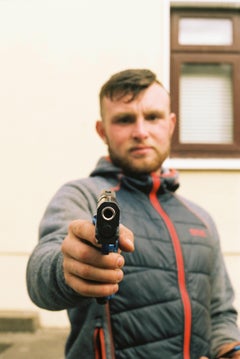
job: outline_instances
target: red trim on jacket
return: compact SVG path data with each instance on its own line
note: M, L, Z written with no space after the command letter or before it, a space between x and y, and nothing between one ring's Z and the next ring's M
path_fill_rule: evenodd
M96 327L94 331L94 345L95 355L95 359L105 359L108 357L106 356L105 341L104 332L102 327Z
M109 300L105 305L106 315L108 328L109 338L110 336L111 355L111 359L115 359L115 351L113 335L112 330L111 318L110 307Z
M113 336L111 323L111 319L109 301L105 304L104 310L105 310L106 321L107 325L107 332L108 333L104 333L103 323L100 321L95 328L93 335L94 351L95 354L94 359L106 359L108 358L110 354L111 359L115 359L115 353ZM108 351L106 345L107 341L110 346L110 347ZM109 340L106 339L107 335L109 338ZM108 352L108 357L107 354L107 350Z
M176 260L178 275L178 283L183 305L184 313L184 334L183 351L183 355L184 359L190 359L190 350L191 328L192 320L191 305L190 300L186 286L185 276L184 263L182 251L180 241L179 239L173 223L167 214L163 209L160 204L157 197L157 192L160 187L160 178L154 174L152 175L153 187L149 196L150 201L153 206L165 222L166 226L171 237L174 249Z

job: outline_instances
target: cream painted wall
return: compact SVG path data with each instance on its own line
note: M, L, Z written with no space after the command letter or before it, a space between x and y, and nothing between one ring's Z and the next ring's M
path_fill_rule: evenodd
M165 62L168 56L162 52L168 43L164 30L168 9L167 2L156 0L123 0L119 1L103 0L20 0L0 1L0 138L0 161L1 165L0 212L1 219L0 234L0 265L1 285L0 310L9 309L31 309L38 310L30 301L27 295L25 283L25 269L28 257L36 242L39 221L49 200L57 189L66 181L87 175L93 168L100 154L105 154L105 149L95 133L94 124L99 115L98 108L98 94L100 87L112 73L130 67L147 67L156 72L163 81L168 81ZM40 310L42 324L51 326L68 325L65 313L53 313Z

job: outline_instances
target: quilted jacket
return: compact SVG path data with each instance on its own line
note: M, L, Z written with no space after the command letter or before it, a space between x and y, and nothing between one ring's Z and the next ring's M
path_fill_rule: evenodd
M177 172L163 170L161 176L151 175L135 178L126 176L106 158L101 158L95 169L88 178L73 181L66 184L57 192L47 208L40 225L40 239L29 260L27 272L28 291L32 299L38 306L50 310L58 310L67 309L71 325L71 330L66 346L66 359L84 358L89 359L111 358L122 359L157 359L161 358L182 359L198 359L202 355L215 357L220 346L227 342L236 341L240 338L236 323L237 314L233 306L233 290L225 266L221 252L219 239L214 223L206 211L175 193L178 186ZM107 306L99 305L94 298L82 298L65 284L62 269L62 255L60 249L62 241L66 235L70 221L81 218L91 220L96 211L96 201L102 189L115 189L117 198L121 211L121 222L134 232L136 250L132 253L123 253L125 259L124 278L117 293Z

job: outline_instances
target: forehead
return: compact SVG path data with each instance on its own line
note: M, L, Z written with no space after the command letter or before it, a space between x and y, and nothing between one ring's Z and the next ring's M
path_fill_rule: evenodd
M169 111L170 107L170 98L168 93L160 84L154 83L149 87L141 92L131 101L132 94L129 94L119 99L111 99L105 96L102 101L102 112L103 116L121 112L132 111L136 111L140 109L144 111L147 111L152 109L157 110L165 111Z

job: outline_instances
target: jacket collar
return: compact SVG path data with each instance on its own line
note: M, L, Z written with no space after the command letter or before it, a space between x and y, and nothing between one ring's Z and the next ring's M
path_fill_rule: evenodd
M143 192L148 193L152 190L153 183L154 179L157 175L153 174L143 175L136 177L125 176L120 168L115 166L108 157L101 157L97 164L95 169L90 175L91 177L100 176L104 177L115 178L125 184L125 185L137 188ZM173 169L169 169L163 168L160 175L160 183L159 192L174 192L178 189L179 185L178 180L179 176L177 171Z

